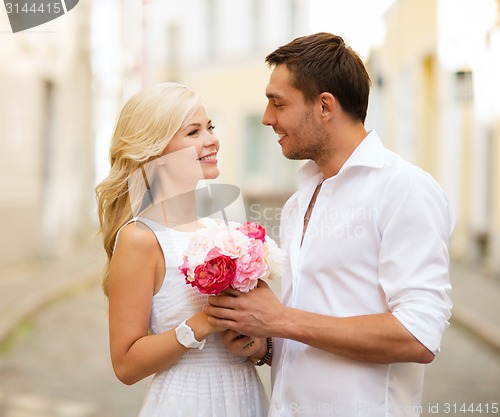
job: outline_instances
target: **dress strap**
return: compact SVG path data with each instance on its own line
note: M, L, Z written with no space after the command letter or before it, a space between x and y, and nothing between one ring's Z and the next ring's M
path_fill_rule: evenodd
M129 224L135 222L140 222L147 226L150 229L156 234L157 231L165 229L164 228L164 227L148 219L139 217L133 217L133 218L129 220L121 226L116 235L114 245L113 252L116 247L117 241L120 233L123 228Z

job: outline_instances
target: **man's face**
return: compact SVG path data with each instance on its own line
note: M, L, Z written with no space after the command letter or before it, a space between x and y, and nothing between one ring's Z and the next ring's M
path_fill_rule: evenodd
M286 65L282 64L275 67L272 73L266 89L266 95L268 99L268 103L262 119L264 125L271 126L278 135L278 142L281 146L284 156L290 159L308 159L317 160L323 157L329 142L327 132L319 118L321 107L320 102L306 102L303 93L293 86L291 74Z

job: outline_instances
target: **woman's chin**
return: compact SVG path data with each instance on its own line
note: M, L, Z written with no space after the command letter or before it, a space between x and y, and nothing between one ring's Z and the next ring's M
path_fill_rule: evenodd
M218 178L220 174L220 172L218 168L213 168L209 170L206 170L204 173L204 178L208 180Z

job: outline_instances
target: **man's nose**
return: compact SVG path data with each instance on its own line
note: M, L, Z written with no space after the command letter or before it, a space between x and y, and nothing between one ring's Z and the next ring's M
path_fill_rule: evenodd
M275 119L272 115L268 105L266 108L261 121L263 125L267 126L271 126L275 123Z

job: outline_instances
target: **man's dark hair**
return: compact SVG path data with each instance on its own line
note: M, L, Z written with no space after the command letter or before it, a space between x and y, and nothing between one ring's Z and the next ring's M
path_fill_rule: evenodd
M285 45L280 47L266 57L265 61L271 66L284 64L291 73L293 78L294 86L303 93L306 101L310 102L316 99L322 92L329 92L338 100L344 111L355 120L359 120L364 123L366 116L370 86L370 78L362 60L356 52L346 45L342 37L323 32L297 38Z

